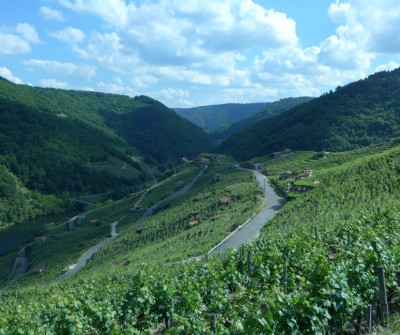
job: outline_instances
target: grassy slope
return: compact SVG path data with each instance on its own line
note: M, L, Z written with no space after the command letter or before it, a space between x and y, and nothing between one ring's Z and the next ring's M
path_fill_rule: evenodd
M274 151L280 151L286 148L294 150L337 151L343 151L363 147L373 143L378 143L400 135L399 123L400 119L400 106L398 97L400 90L400 68L391 72L382 72L372 75L367 78L343 87L338 87L334 93L326 94L306 104L301 105L279 115L259 122L250 127L245 129L222 142L218 149L221 152L230 154L239 160L244 160L252 157L265 155Z

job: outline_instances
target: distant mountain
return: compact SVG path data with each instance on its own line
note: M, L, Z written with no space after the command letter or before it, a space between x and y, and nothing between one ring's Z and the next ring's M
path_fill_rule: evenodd
M265 103L231 103L216 105L212 105L189 108L173 108L177 113L200 127L204 130L208 132L228 123L253 113L270 104L267 102Z
M310 101L314 98L308 97L299 97L297 98L287 98L268 104L255 112L251 114L223 125L209 132L212 137L216 140L223 140L245 128L259 121L272 116L277 115L298 105Z
M361 80L343 87L338 87L335 91L298 106L279 115L261 121L239 132L222 142L217 150L232 155L239 160L243 160L288 148L298 150L311 150L344 151L361 147L374 143L378 143L400 135L400 68L390 72L380 72Z
M0 187L9 190L7 183L14 181L9 175L15 176L17 183L31 191L37 191L41 194L56 194L59 198L64 191L76 194L102 192L120 187L134 187L143 184L147 177L146 165L137 162L142 157L145 162L154 164L180 161L182 156L193 156L203 151L209 151L215 146L212 138L201 129L155 100L144 96L132 98L124 96L94 92L72 91L40 88L14 84L0 77L0 167L4 182L0 181ZM97 168L101 164L104 168L116 161L121 162L122 167L117 169ZM126 172L129 168L130 177ZM17 193L13 191L15 198Z

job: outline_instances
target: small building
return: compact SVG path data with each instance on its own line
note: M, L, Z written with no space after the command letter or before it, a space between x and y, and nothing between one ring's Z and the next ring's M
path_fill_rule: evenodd
M176 185L178 186L176 187L182 187L184 183L182 182L184 181L178 181Z
M221 203L227 203L231 201L232 201L232 197L227 196L229 197L224 197L219 200Z
M188 163L189 161L187 157L182 157L182 161L185 163Z
M166 195L167 197L173 195L174 193L174 191L169 191L165 193L165 197Z
M138 228L136 231L137 234L141 234L143 232L144 228L145 227L140 227L142 228Z
M78 216L79 219L83 219L86 218L86 214L84 213L79 213Z
M192 216L197 217L197 215L202 211L200 210L195 210L197 211L193 211L191 214Z
M35 274L40 273L44 270L45 266L40 266L42 267L37 268L32 271L32 274Z
M225 213L219 213L213 217L217 218L220 217L224 217L228 216L233 212L227 212Z
M222 180L222 173L218 173L213 176L214 182L216 182Z
M312 176L313 175L312 170L303 170L302 173L296 176L295 177L296 182L298 180L304 179Z
M291 152L291 149L287 148L288 149L284 149L284 152L289 153Z
M289 179L295 178L294 177L294 176L292 172L291 171L287 171L283 173L280 176L279 180L282 181Z
M214 162L218 162L219 157L217 156L219 155L214 154L210 156L211 161Z
M88 222L90 222L90 224L92 224L96 223L100 221L99 219L92 219Z
M321 182L322 181L314 180L313 183L316 184L320 184Z
M143 206L141 205L136 205L131 209L135 212L137 212L143 209Z
M199 223L199 220L196 220L189 222L189 226L193 226Z
M272 160L273 159L274 159L282 157L282 152L273 152L275 153L271 153Z
M39 236L34 238L35 243L44 243L46 241L46 237L44 236Z

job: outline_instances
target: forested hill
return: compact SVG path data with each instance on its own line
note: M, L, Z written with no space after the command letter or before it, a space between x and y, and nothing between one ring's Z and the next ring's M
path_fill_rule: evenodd
M299 97L297 98L287 98L268 104L259 110L251 114L223 125L218 128L213 130L209 132L212 137L216 140L222 140L227 138L238 132L243 129L259 121L272 116L277 115L298 105L310 101L314 98L308 97Z
M202 130L160 103L145 96L131 97L91 92L71 91L40 88L14 84L2 78L0 82L0 227L24 220L33 216L62 210L69 206L70 194L74 195L86 193L90 194L123 189L127 191L141 186L148 176L145 164L138 162L144 158L144 162L155 164L168 162L172 163L177 162L184 156L190 157L202 151L209 151L214 145L213 140Z
M344 151L361 147L374 143L378 143L400 135L400 68L390 72L379 72L364 79L336 89L335 91L315 99L276 116L261 121L245 129L222 142L218 148L219 152L229 153L239 160L243 160L288 148L296 150L335 151Z
M231 103L216 105L212 105L189 108L173 108L180 115L189 120L208 132L221 126L255 112L268 105L270 103Z
M207 151L214 146L213 141L205 132L162 104L148 97L140 96L133 98L126 96L93 92L58 90L60 89L46 89L14 84L2 78L0 82L0 98L24 106L30 107L38 112L60 118L60 122L79 121L86 127L92 128L114 139L117 148L122 150L121 143L125 143L129 150L123 148L128 153L133 151L148 158L152 161L163 163L167 161L176 162L183 156L192 156L202 151Z

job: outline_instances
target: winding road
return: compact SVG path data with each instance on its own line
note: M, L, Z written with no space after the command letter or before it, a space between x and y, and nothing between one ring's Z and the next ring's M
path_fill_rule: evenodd
M119 221L115 221L115 222L111 224L111 236L108 238L102 241L84 253L78 260L76 264L72 265L68 271L58 278L53 281L53 283L61 281L69 278L76 274L81 268L85 266L92 256L101 248L107 244L115 240L119 235L116 231L116 228ZM172 195L158 202L148 209L141 219L130 225L126 227L119 232L121 233L146 220L148 216L152 215L154 210L160 205L185 193L191 189L196 182L204 173L208 166L205 166L203 170L188 184L184 187Z
M217 246L210 250L209 254L217 254L225 251L231 248L238 249L243 244L248 244L257 239L264 225L270 220L271 220L284 204L285 200L277 195L273 189L269 184L267 178L258 171L253 171L258 182L262 187L267 200L265 207L253 218L243 225Z

